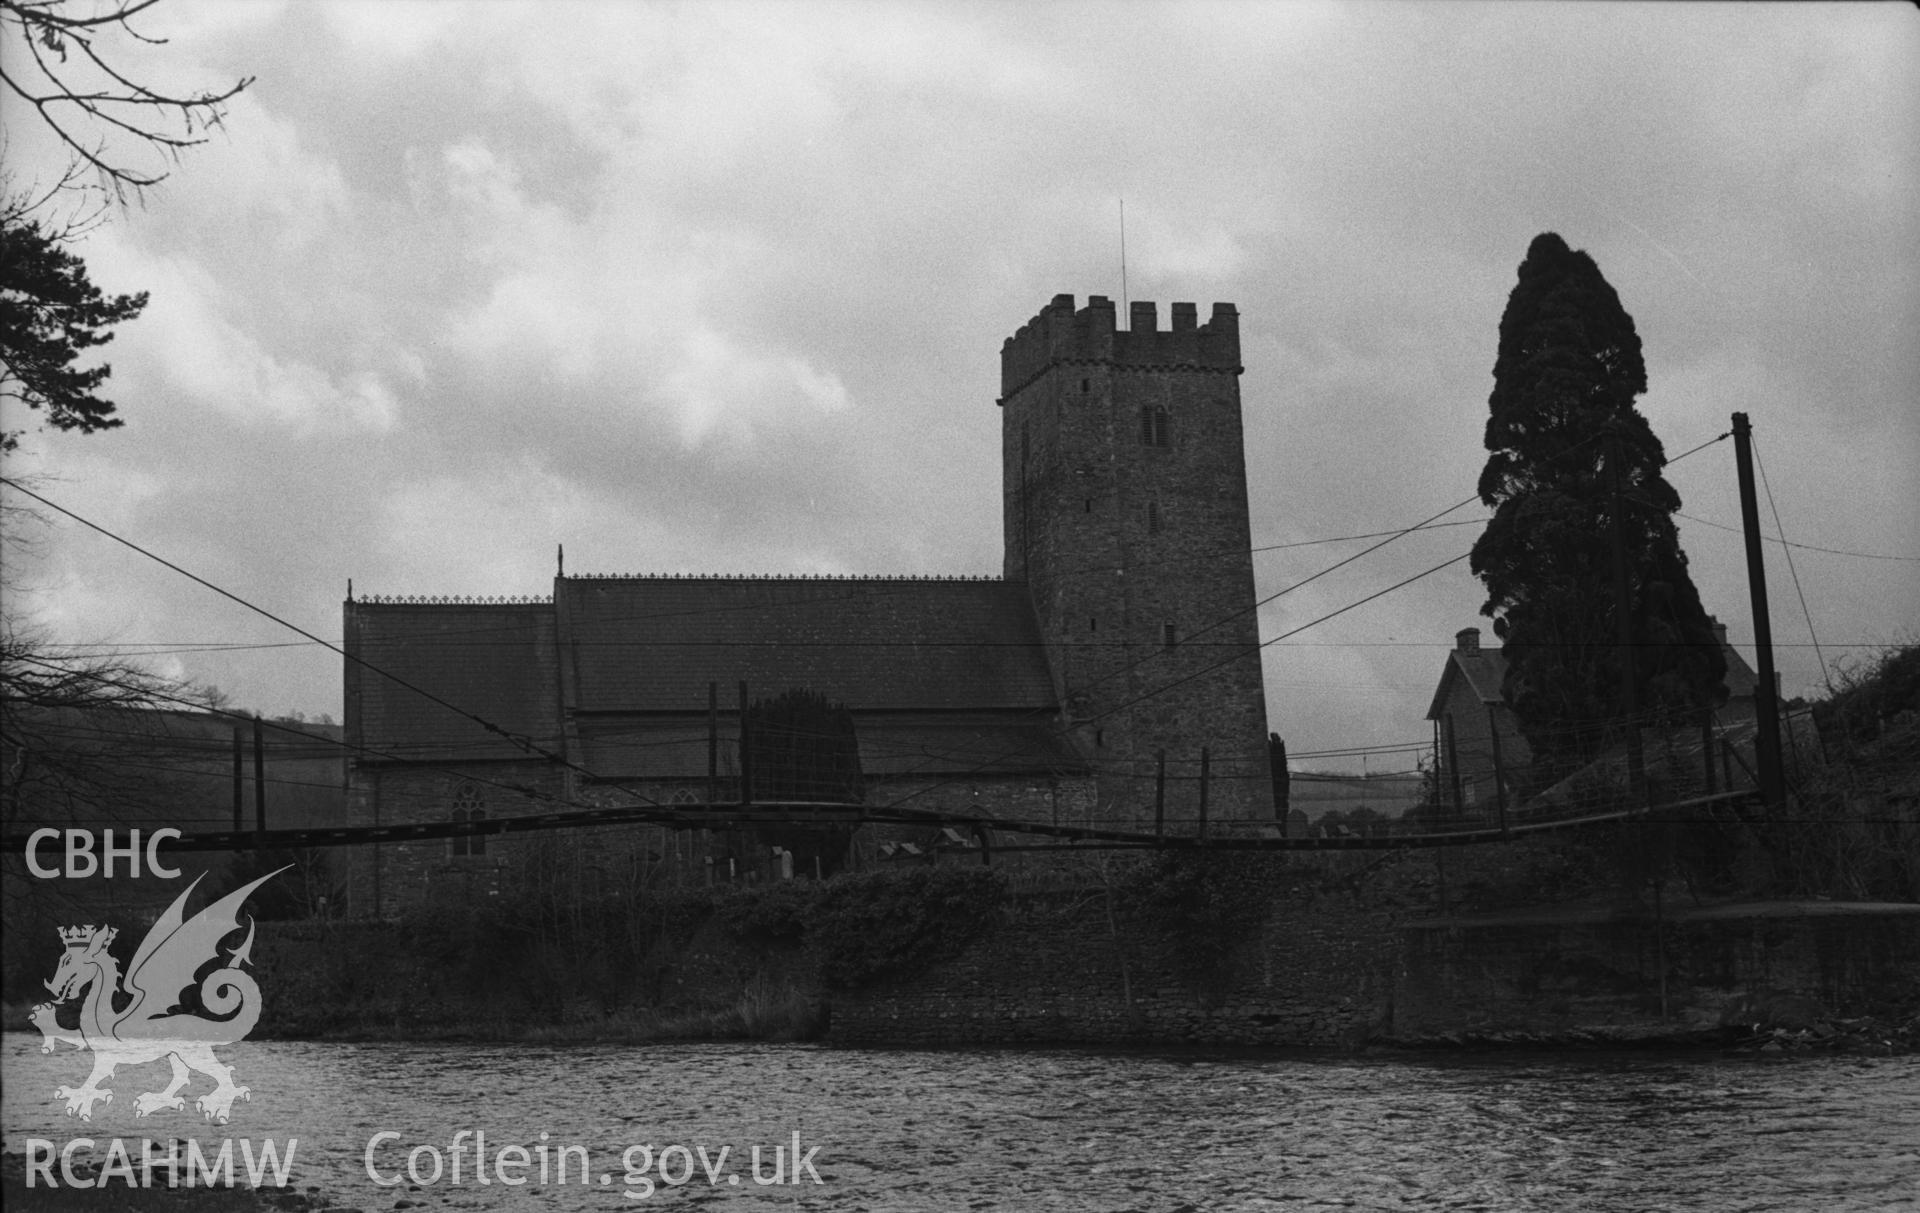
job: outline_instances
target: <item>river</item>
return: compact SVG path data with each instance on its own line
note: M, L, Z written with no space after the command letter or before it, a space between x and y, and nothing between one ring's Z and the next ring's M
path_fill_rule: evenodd
M116 1136L137 1156L141 1139L194 1138L210 1157L231 1138L239 1165L266 1141L296 1140L291 1182L322 1187L336 1203L383 1211L409 1200L430 1211L678 1207L896 1211L997 1209L1162 1213L1244 1210L1543 1210L1835 1213L1920 1207L1920 1057L1755 1059L1673 1054L1532 1054L1368 1057L1018 1051L890 1051L779 1045L565 1046L244 1042L221 1050L250 1094L223 1128L204 1125L190 1101L211 1084L196 1074L186 1110L135 1118L132 1098L166 1079L160 1063L127 1070L107 1084L117 1095L86 1125L64 1114L52 1088L84 1079L88 1054L40 1054L38 1035L5 1035L0 1110L7 1152L91 1136L96 1166ZM452 1182L455 1137L464 1130L483 1133L489 1184L475 1182L473 1132L459 1138L460 1183ZM410 1156L421 1180L416 1191L404 1181Z

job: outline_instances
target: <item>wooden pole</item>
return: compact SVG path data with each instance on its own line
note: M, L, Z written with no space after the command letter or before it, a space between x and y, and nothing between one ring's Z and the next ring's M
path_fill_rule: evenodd
M1453 805L1456 817L1464 816L1464 797L1459 768L1459 752L1452 713L1448 712L1444 716L1445 745L1447 753L1449 778Z
M1714 755L1713 713L1711 707L1701 708L1701 738L1705 793L1710 796L1716 793L1716 775Z
M1508 832L1507 802L1498 724L1493 704L1488 703L1487 712L1494 769L1494 778L1499 826L1503 833Z
M1664 925L1663 891L1664 887L1664 870L1658 857L1654 866L1654 925L1656 936L1656 962L1658 966L1658 982L1661 1018L1664 1023L1669 1017L1669 1005L1667 975L1667 952Z
M1155 833L1158 837L1164 833L1166 755L1164 748L1156 750L1155 818Z
M263 835L266 829L266 789L264 755L264 732L262 719L256 714L253 720L253 743L255 798L255 851L263 848Z
M742 808L749 806L752 800L751 754L748 703L748 684L744 679L738 682L739 712L739 737L740 801Z
M1755 690L1756 744L1762 802L1770 810L1778 808L1784 800L1779 719L1769 612L1751 452L1751 428L1747 414L1738 412L1731 414L1755 639L1757 683Z
M240 726L236 723L233 728L232 765L233 790L232 795L233 821L233 830L237 836L244 828L244 742Z
M1198 808L1199 817L1198 826L1198 836L1201 841L1206 840L1208 827L1208 799L1210 776L1210 752L1208 747L1201 747Z

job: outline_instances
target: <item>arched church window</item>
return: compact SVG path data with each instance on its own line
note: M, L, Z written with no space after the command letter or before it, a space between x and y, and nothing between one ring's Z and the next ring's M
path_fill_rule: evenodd
M486 814L478 788L473 783L463 783L456 791L450 818L456 824L486 820ZM486 838L480 835L461 835L452 837L450 851L453 856L478 855L485 854Z

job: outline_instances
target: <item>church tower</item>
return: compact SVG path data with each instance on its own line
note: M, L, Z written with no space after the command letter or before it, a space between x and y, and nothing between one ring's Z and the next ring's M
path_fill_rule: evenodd
M1158 330L1155 303L1133 302L1127 331L1117 330L1114 303L1098 295L1076 312L1073 295L1062 294L1003 344L1004 576L1027 585L1074 741L1098 775L1099 817L1114 824L1153 828L1159 752L1165 755L1165 816L1168 832L1191 833L1200 815L1203 749L1206 753L1206 816L1210 823L1273 819L1241 423L1238 317L1233 304L1217 303L1203 326L1192 303L1173 303L1170 331Z

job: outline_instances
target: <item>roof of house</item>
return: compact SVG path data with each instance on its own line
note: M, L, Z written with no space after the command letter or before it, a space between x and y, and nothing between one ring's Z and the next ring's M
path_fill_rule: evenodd
M719 683L722 704L732 705L743 680L753 698L804 687L857 711L1056 707L1052 678L1024 584L989 580L686 578L562 578L557 595L563 641L576 686L571 707L580 712L705 712L710 681Z
M1463 680L1467 690L1485 704L1505 704L1502 686L1508 663L1499 650L1479 648L1476 636L1474 649L1463 649L1457 644L1450 652L1425 719L1438 720L1444 715L1446 701L1452 696L1455 680ZM1758 680L1752 668L1721 634L1721 649L1726 662L1725 684L1730 699L1752 698Z
M1726 661L1726 672L1724 680L1730 699L1753 698L1759 681L1754 670L1740 654L1722 638L1722 651Z
M1457 648L1451 650L1425 719L1436 720L1443 717L1447 700L1451 697L1456 681L1463 682L1467 690L1483 704L1505 704L1501 689L1507 666L1505 657L1496 650L1477 649L1469 652Z

